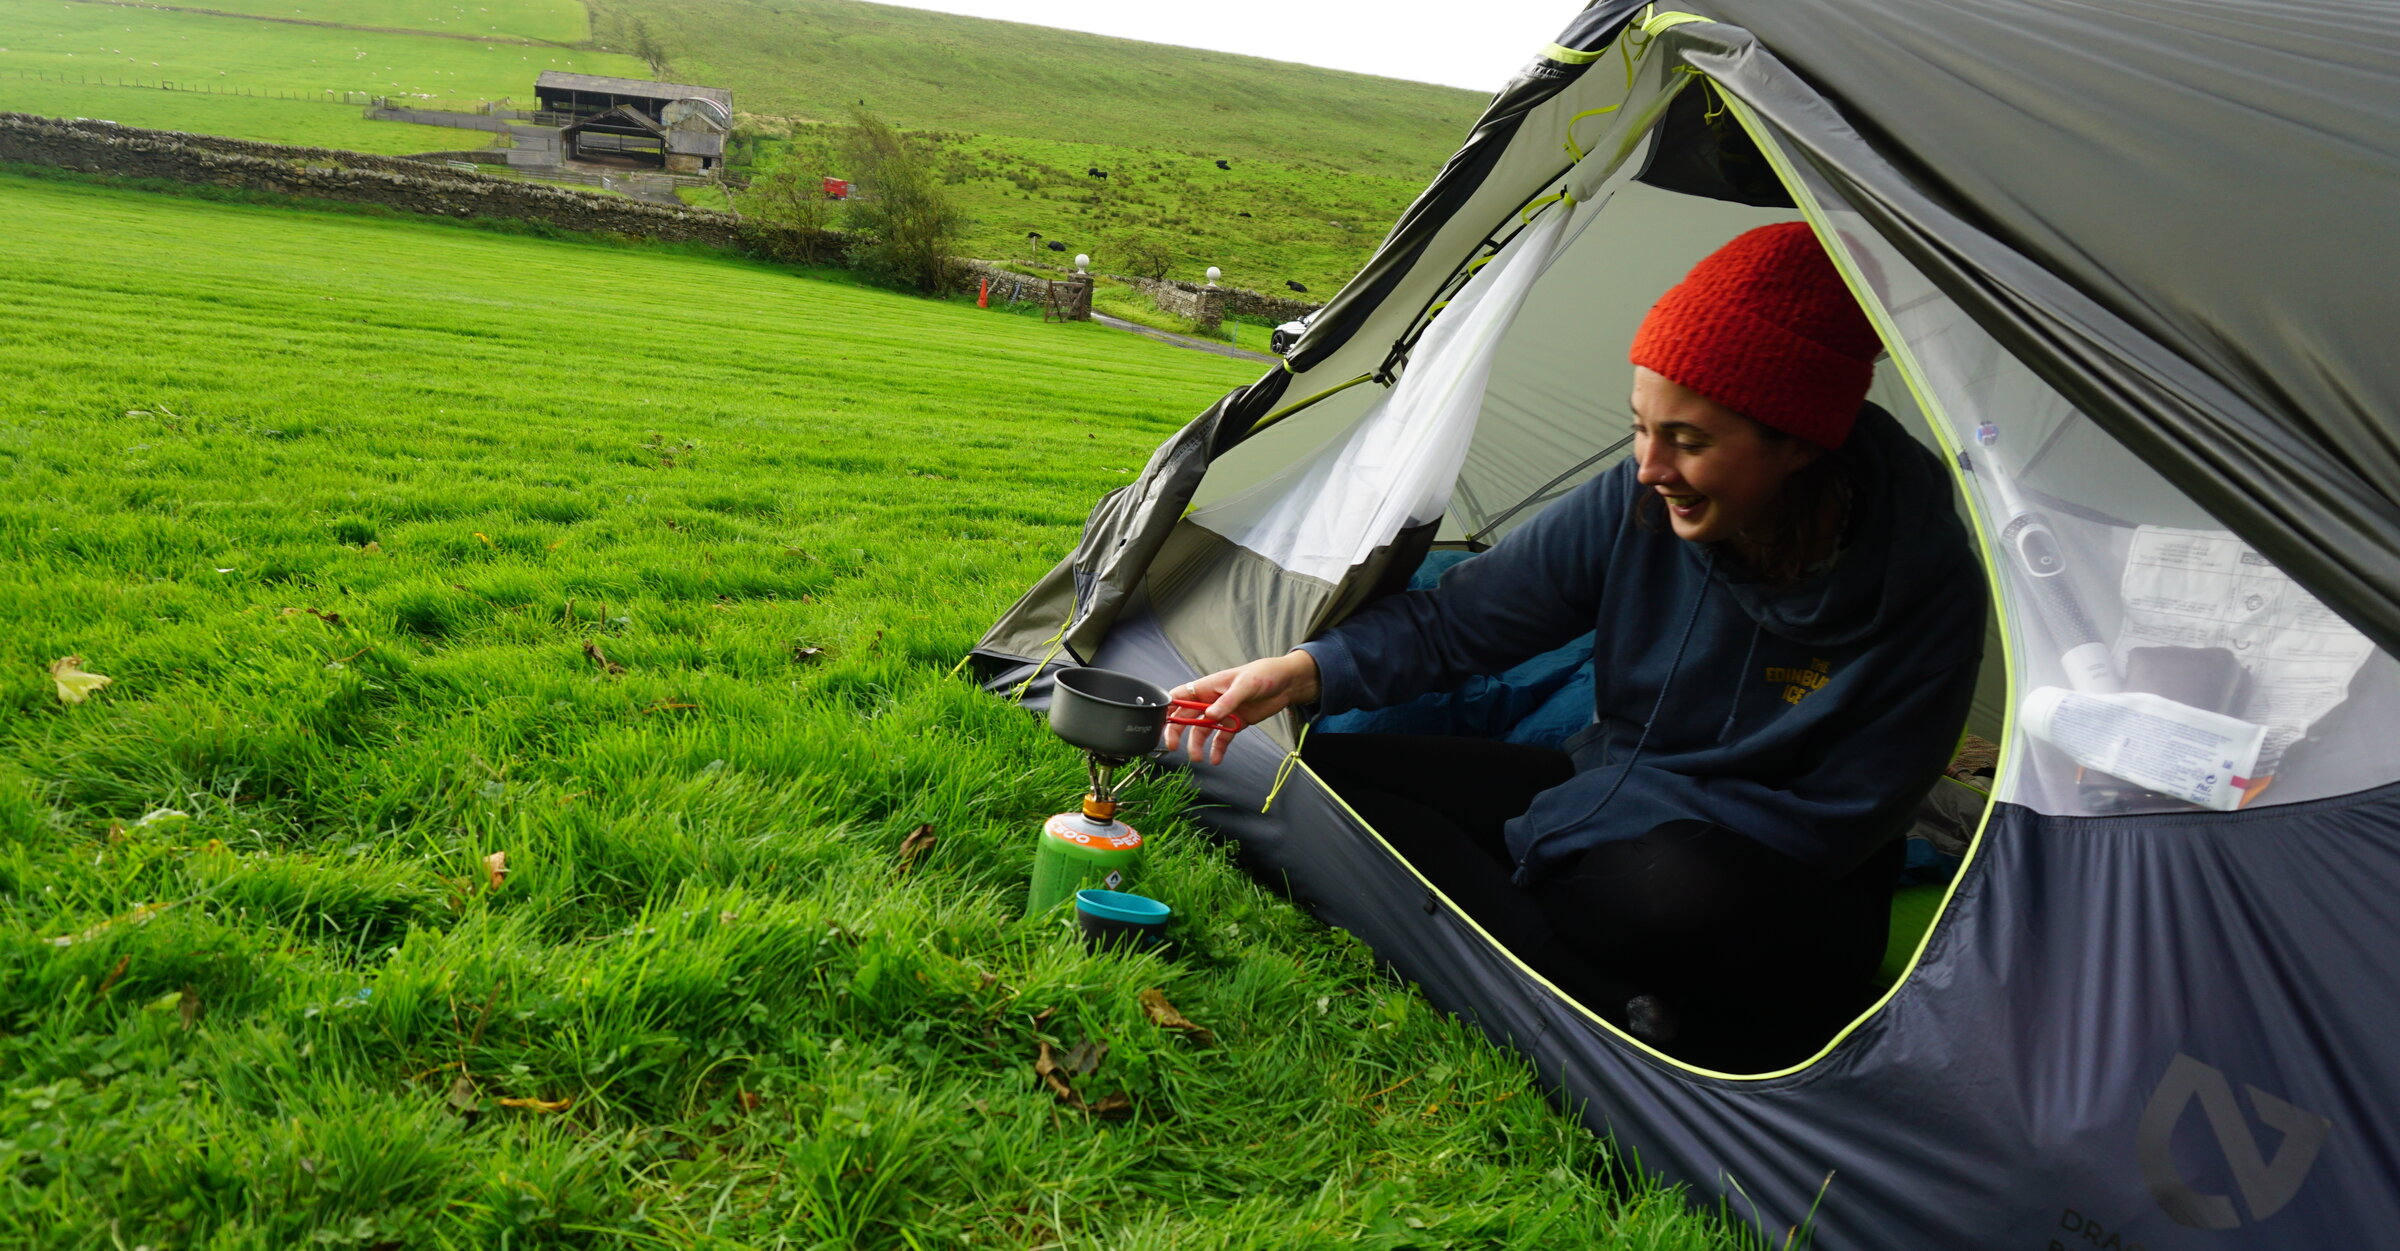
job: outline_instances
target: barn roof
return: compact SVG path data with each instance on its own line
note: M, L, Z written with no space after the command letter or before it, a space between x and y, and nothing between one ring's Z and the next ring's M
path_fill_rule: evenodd
M543 88L578 91L661 100L698 97L711 100L723 106L730 112L731 94L727 89L693 85L668 83L546 70L537 77L537 90Z
M667 134L665 128L635 108L627 105L619 105L601 114L583 119L564 128L562 133L572 135L587 131L618 134L640 134L663 139Z

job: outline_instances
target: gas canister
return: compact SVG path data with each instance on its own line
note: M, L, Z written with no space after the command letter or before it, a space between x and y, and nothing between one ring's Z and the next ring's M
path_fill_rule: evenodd
M1028 901L1028 915L1038 915L1073 898L1078 890L1090 888L1129 891L1141 858L1143 838L1134 828L1113 817L1113 803L1107 816L1093 815L1088 809L1101 806L1087 803L1087 810L1056 814L1046 822L1038 842Z

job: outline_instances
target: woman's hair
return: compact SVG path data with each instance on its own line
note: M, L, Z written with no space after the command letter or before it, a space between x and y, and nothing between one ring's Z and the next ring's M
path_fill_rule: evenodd
M1787 477L1759 519L1742 532L1742 544L1724 543L1724 551L1770 587L1794 585L1833 552L1848 521L1849 503L1856 497L1855 459L1840 449L1829 449ZM1646 530L1667 530L1662 499L1655 491L1637 492L1634 505L1635 521ZM1797 442L1797 436L1753 420L1761 439L1774 445Z

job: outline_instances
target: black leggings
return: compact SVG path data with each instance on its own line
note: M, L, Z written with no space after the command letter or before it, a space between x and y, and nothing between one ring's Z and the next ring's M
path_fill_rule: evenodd
M1806 1057L1864 1005L1886 942L1891 894L1904 848L1896 839L1841 878L1832 878L1740 834L1701 820L1670 821L1634 838L1602 843L1528 888L1514 885L1502 827L1526 810L1537 793L1567 781L1575 771L1564 753L1480 739L1401 735L1311 735L1303 752L1310 766L1455 903L1529 964L1602 1017L1623 1026L1630 997L1659 996L1679 1018L1679 1057L1732 1071L1761 1071Z

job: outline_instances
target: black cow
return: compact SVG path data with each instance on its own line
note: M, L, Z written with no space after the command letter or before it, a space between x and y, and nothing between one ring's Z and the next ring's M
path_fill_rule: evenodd
M1066 245L1060 242L1051 242L1047 244L1048 249L1052 251L1063 252L1067 250Z
M1238 212L1238 216L1244 218L1250 218L1252 215L1248 212Z
M1285 284L1287 288L1295 292L1305 294L1308 292L1308 288L1303 284L1296 281L1287 280Z
M1223 159L1219 159L1215 161L1216 167L1221 170L1230 170L1229 162Z

